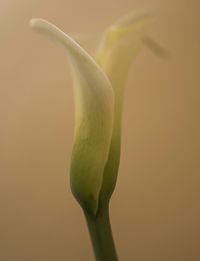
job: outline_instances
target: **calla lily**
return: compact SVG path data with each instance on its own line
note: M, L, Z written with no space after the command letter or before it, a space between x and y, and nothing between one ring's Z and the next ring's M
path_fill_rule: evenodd
M52 24L42 19L34 19L30 21L32 27L45 33L64 46L67 52L72 69L75 91L75 105L76 121L73 150L72 153L70 174L71 188L74 195L86 213L95 218L97 223L103 207L107 208L111 196L115 186L118 170L120 155L121 121L123 98L124 89L129 69L134 58L145 43L147 43L146 28L152 18L149 14L132 14L122 18L106 29L93 58L75 41L69 36ZM105 236L97 236L98 240L94 242L97 260L117 260L116 255L102 255ZM90 218L87 218L91 235L92 238L99 231L92 222ZM110 249L115 247L110 242ZM98 250L97 244L102 245ZM105 234L109 232L106 229Z
M98 206L98 199L103 177L104 168L107 161L112 133L113 123L114 96L112 87L106 75L100 67L88 53L79 46L75 41L52 24L41 19L33 19L31 22L31 26L46 33L60 43L66 48L72 68L75 89L76 121L74 143L71 162L71 187L75 196L82 206L95 214Z

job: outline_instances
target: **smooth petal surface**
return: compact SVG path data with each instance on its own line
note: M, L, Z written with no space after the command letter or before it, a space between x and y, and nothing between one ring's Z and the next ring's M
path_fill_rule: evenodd
M132 62L134 58L138 53L142 46L143 48L146 29L147 26L152 19L152 15L144 13L132 13L134 14L127 15L123 17L117 21L106 30L103 35L102 39L96 52L95 58L111 81L113 89L118 99L123 100L123 91L127 77L128 71Z
M66 48L72 68L75 90L75 105L76 121L74 142L71 163L70 175L72 192L83 207L93 214L95 214L98 208L99 193L103 182L103 173L106 162L107 162L111 139L113 124L113 118L114 104L113 91L110 82L105 74L90 55L83 49L71 38L59 29L45 20L39 19L33 19L31 22L31 26L47 34L60 43Z
M132 62L144 44L143 40L145 34L145 30L147 26L152 19L152 15L143 13L139 14L132 14L125 16L120 19L106 30L100 43L99 47L96 52L96 60L102 68L110 80L112 85L115 96L114 121L114 124L109 156L104 173L103 184L101 190L101 201L109 200L109 199L114 189L118 171L120 155L121 124L121 119L123 99L124 90L130 66Z

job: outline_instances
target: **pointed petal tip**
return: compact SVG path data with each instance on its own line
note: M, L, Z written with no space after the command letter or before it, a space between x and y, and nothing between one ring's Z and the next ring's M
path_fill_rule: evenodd
M40 23L41 25L41 21L45 21L45 20L38 18L32 18L29 22L29 26L32 28L37 28Z
M146 11L136 11L138 12L132 11L134 12L130 12L130 13L123 16L114 22L114 23L108 28L113 30L113 29L117 30L126 28L126 29L141 23L145 24L145 25L154 23L155 19L156 19L156 15L154 13Z
M35 22L37 19L38 18L33 18L29 20L29 25L30 27L34 27Z
M32 18L29 22L29 26L34 29L43 31L47 31L52 33L56 31L61 31L60 29L50 22L44 19L38 18Z

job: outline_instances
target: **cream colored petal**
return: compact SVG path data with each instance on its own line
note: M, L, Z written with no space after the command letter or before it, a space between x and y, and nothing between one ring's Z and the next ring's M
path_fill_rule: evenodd
M70 63L72 68L75 91L75 105L76 121L74 141L71 163L70 178L72 191L76 198L82 206L95 215L98 207L99 192L102 184L104 167L107 161L111 139L113 124L113 114L114 104L113 91L110 82L105 74L90 55L71 38L59 29L47 21L40 19L34 19L30 21L32 27L43 32L64 46L68 54Z
M123 101L124 89L125 87L129 69L132 62L143 46L144 44L143 40L147 26L153 18L151 14L142 13L140 14L132 14L124 16L106 30L103 36L99 46L96 52L96 61L102 68L110 80L114 91L115 97L114 120L114 124L109 156L104 173L103 183L101 191L101 200L109 200L110 197L114 189L116 181L119 163L120 155L121 124L121 118Z

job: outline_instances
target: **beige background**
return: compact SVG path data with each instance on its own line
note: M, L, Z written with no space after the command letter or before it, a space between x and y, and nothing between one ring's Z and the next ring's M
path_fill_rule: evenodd
M171 52L171 59L164 61L153 55L148 49L144 49L132 66L126 90L123 123L122 157L118 182L111 204L111 216L116 244L120 261L200 261L200 170L199 157L200 141L199 137L200 129L199 119L200 105L200 5L198 0L106 0L96 1L88 0L58 1L14 0L0 0L0 182L0 261L55 261L78 260L85 261L94 260L83 215L78 205L71 195L68 176L73 133L74 119L72 81L68 63L63 50L43 37L28 28L28 20L33 17L43 17L57 24L67 32L99 33L108 25L121 15L135 9L151 10L157 14L157 20L149 33Z

